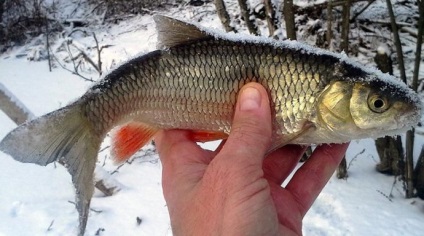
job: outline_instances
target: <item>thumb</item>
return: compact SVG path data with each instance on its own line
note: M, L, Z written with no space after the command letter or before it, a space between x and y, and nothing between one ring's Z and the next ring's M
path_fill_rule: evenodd
M271 114L268 95L264 87L257 83L247 83L240 91L236 106L234 117L230 134L224 146L221 151L222 156L231 160L226 160L238 165L250 165L252 164L261 166L265 155L271 143L272 129Z

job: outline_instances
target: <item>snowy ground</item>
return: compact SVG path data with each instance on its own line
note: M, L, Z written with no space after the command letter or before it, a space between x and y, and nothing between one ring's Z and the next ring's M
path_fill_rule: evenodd
M401 183L393 184L395 178L379 174L375 170L378 159L372 139L352 143L347 153L347 160L349 164L349 179L339 180L333 177L306 216L304 223L304 235L422 235L424 231L424 201L417 199L405 199ZM0 152L0 185L2 189L0 195L0 235L75 235L78 224L78 214L73 204L74 194L70 176L62 166L53 164L46 167L20 163ZM92 202L86 235L172 235L166 205L162 195L161 184L161 165L156 154L135 158L132 164L126 164L121 167L113 165L106 150L100 153L96 174L110 184L119 188L119 192L110 197L105 197L101 192L96 192ZM49 73L46 61L30 62L23 58L17 58L16 55L26 53L25 48L19 48L0 57L0 81L13 93L37 116L59 108L82 95L91 84L59 67ZM113 26L96 30L101 45L115 45L103 50L102 58L106 71L122 61L155 47L156 39L153 22L150 16L140 16ZM16 126L9 118L0 111L0 139ZM92 37L81 37L77 39L80 45L94 46ZM219 27L217 19L205 17L205 22L201 25ZM94 72L87 70L87 75L94 79L99 78ZM421 135L417 135L418 144L422 144L424 140ZM186 10L179 14L189 16L194 13ZM420 145L416 146L415 154L418 155ZM217 144L206 144L210 148Z

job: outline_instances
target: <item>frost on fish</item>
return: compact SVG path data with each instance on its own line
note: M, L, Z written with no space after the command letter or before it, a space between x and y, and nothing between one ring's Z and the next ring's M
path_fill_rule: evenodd
M79 235L84 235L93 188L92 177L98 149L105 135L112 130L112 154L117 161L124 161L149 141L159 129L186 129L193 141L224 139L229 135L238 93L245 83L254 82L262 84L269 93L273 120L273 137L272 150L289 143L300 144L344 142L365 137L377 137L400 132L417 123L421 114L421 104L416 94L405 85L390 76L352 61L345 55L339 55L291 41L278 42L262 38L218 33L184 22L163 16L155 16L160 49L131 59L108 74L75 103L19 127L8 135L0 144L0 149L20 161L45 165L53 161L63 160L72 176L77 195L77 205L80 221Z

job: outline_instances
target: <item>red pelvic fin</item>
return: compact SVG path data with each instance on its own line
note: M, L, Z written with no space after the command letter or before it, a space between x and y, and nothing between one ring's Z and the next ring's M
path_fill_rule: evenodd
M125 161L128 159L141 148L149 141L150 141L158 129L146 125L142 123L129 123L125 125L118 128L112 135L112 156L116 163L120 163Z
M224 133L225 132L208 131L196 130L192 130L190 133L190 139L197 142L205 142L219 140L228 138L228 134Z

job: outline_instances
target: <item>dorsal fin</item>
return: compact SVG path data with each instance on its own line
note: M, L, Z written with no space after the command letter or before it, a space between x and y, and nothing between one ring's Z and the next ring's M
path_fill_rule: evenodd
M154 18L158 35L158 49L169 48L177 45L194 41L199 39L212 38L213 36L204 31L203 31L196 26L192 24L166 16L160 15L155 15Z

